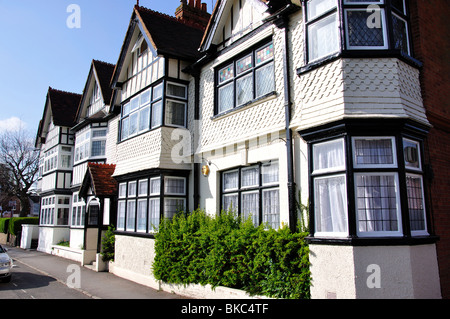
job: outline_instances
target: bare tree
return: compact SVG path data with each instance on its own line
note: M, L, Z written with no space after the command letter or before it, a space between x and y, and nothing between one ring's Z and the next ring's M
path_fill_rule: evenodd
M3 193L12 196L16 196L20 202L20 217L27 216L30 212L29 192L37 178L39 167L39 152L35 150L33 135L22 128L16 131L6 131L0 134L0 163L2 167L0 179L0 187Z

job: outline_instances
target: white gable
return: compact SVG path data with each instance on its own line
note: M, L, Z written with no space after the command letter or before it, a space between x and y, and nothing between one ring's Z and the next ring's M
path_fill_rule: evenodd
M221 2L217 10L216 21L214 21L207 39L205 45L206 48L212 44L219 45L219 49L227 46L253 30L262 24L264 19L270 15L266 12L268 8L266 4L259 0L226 0Z

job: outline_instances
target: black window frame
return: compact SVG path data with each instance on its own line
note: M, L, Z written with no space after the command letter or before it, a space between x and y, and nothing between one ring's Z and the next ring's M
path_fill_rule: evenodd
M399 0L403 2L403 13L392 4L391 0L370 0L351 3L346 0L336 0L336 6L309 20L308 17L309 4L310 0L302 0L304 12L303 18L304 22L305 53L304 58L306 67L300 68L299 73L307 71L314 65L321 66L324 62L342 55L346 57L396 56L399 56L409 63L421 66L420 62L414 59L414 54L413 50L409 0ZM381 17L384 24L383 36L386 41L384 48L376 48L368 46L366 50L364 47L353 48L349 47L347 42L348 28L346 13L347 10L362 10L366 11L370 5L376 5L382 10ZM310 52L309 43L309 34L308 30L311 25L327 18L334 14L337 14L337 22L339 30L338 35L339 50L331 52L311 61L309 57ZM408 52L402 52L404 51L396 47L396 41L393 28L393 16L396 15L406 22L407 37L408 43ZM369 15L374 11L367 11Z
M376 120L360 121L360 124L345 120L319 128L306 130L299 133L308 144L309 178L310 234L308 238L310 242L319 244L368 245L412 244L433 243L438 239L435 235L430 219L428 172L424 157L425 151L424 147L427 129L421 126L413 128L412 124L401 121L395 121L384 120L383 131L378 130L383 125ZM383 234L379 236L360 236L358 229L356 194L356 175L365 173L370 174L397 174L398 178L399 224L402 233L395 236ZM314 185L315 178L339 173L346 175L347 209L347 236L322 236L316 232L315 194ZM354 165L354 159L353 138L366 138L364 137L391 138L395 141L395 149L397 162L395 167L359 167ZM344 152L346 168L334 173L325 173L315 174L313 150L314 145L344 138ZM407 180L407 176L419 176L422 184L422 199L425 230L412 231L412 219ZM405 139L416 143L419 154L420 168L410 168L406 167L404 151Z
M263 191L278 190L278 196L280 196L280 162L276 160L265 162L261 162L246 166L241 166L225 170L220 172L220 212L224 211L224 196L229 195L237 194L238 198L238 206L232 210L240 218L242 218L242 195L246 193L258 193L258 225L264 224ZM272 164L273 163L277 163L278 167L278 182L264 185L263 180L263 166ZM258 186L243 186L242 181L242 171L248 169L254 167L258 167ZM229 173L237 170L238 174L238 188L236 189L224 190L224 174ZM278 230L281 226L281 207L279 207L278 220ZM280 203L280 197L279 199L279 205Z
M119 178L118 183L117 210L116 221L116 233L135 236L152 237L156 234L158 230L154 228L151 224L149 216L150 210L150 201L153 199L159 199L159 223L166 219L165 214L165 199L180 199L184 200L184 205L183 212L186 213L189 206L189 192L188 188L189 184L189 172L180 172L172 171L170 172L148 173L148 174L132 176L123 178ZM172 194L165 192L165 178L177 178L184 179L184 195L176 194ZM138 225L139 201L141 201L146 199L146 225L145 230L139 230ZM127 227L128 219L128 206L129 202L134 202L134 225L131 229ZM151 180L155 179L160 179L159 192L157 193L151 193ZM141 181L146 181L147 191L147 195L139 195L139 185ZM119 211L122 202L124 205L123 227L120 227L119 220L120 216ZM136 194L130 196L129 191L129 184L136 182ZM125 185L125 196L120 196L121 185Z
M130 140L138 136L163 127L174 127L187 128L188 114L189 86L189 82L187 81L166 77L155 82L122 101L120 109L119 127L118 136L118 143ZM130 111L125 114L123 109L134 99L139 97L150 90L150 101L143 106L142 109L149 107L149 116L147 129L139 130L140 120L138 116L136 132L131 135L123 136L123 124L124 120L129 119L132 113L139 113L141 109L141 105L135 110ZM184 105L184 125L180 125L169 123L167 123L167 118L166 113L168 108L167 104L171 101L173 101ZM168 84L173 84L185 87L185 97L181 97L168 94ZM153 116L153 106L160 103L161 107L161 117L158 124L153 126L152 124ZM154 89L161 85L162 89L161 96L154 98Z
M275 67L275 46L274 42L271 38L260 42L249 49L230 59L216 67L214 71L215 98L214 105L214 116L218 116L223 115L251 104L268 96L275 94L276 90ZM256 78L256 71L270 64L273 64L273 85L274 89L259 96L257 96ZM253 91L253 95L251 99L241 104L238 104L236 94L236 81L252 74L253 85L252 89ZM233 87L233 100L232 107L224 111L220 111L219 102L219 89L232 83ZM272 44L274 52L271 58L256 65L256 52L262 49ZM248 56L252 56L252 67L244 71L238 75L236 71L237 69L237 62ZM220 71L230 65L233 65L233 78L220 83Z

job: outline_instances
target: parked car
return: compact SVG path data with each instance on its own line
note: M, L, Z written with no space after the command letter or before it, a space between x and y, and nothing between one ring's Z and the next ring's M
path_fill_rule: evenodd
M11 279L12 273L11 275L11 270L13 266L13 262L12 260L7 253L7 249L2 247L0 244L0 281L3 282L9 282Z

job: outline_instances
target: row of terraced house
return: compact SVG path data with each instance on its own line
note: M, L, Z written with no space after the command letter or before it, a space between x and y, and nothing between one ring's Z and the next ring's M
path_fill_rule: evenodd
M295 206L299 196L309 205L310 234L309 238L313 298L448 298L450 294L448 211L449 104L443 94L448 93L449 26L445 21L450 5L444 0L217 0L211 15L199 0L182 0L173 17L135 5L116 65L93 60L82 95L49 88L35 146L41 150L39 184L41 203L38 250L76 260L83 264L100 263L101 239L108 226L116 226L114 274L152 286L154 282L151 267L154 256L154 235L161 220L172 217L179 210L191 211L199 207L211 215L234 206L241 217L251 217L255 225L266 223L276 229L285 224L295 228L299 212ZM374 264L381 268L381 285L374 289L367 285L368 272ZM61 241L70 241L70 247L54 246Z

